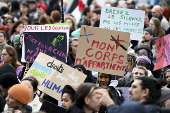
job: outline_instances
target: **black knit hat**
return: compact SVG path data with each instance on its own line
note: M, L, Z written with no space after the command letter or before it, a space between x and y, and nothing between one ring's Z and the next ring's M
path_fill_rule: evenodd
M12 65L8 64L4 64L0 66L0 76L3 74L8 72L13 73L16 75L16 73Z
M150 33L150 35L153 35L154 37L154 31L150 28L146 28L142 31L146 31Z

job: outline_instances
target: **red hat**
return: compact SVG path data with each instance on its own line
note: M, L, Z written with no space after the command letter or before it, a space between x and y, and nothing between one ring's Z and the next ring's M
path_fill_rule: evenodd
M36 8L41 7L42 7L45 12L47 12L47 8L46 4L42 3L37 3L36 6Z
M154 6L151 11L152 12L157 12L161 13L161 8L157 6Z

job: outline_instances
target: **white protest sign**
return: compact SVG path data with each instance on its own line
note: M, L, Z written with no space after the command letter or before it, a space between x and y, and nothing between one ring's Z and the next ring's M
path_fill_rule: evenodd
M123 8L109 7L103 6L101 12L100 24L100 28L103 28L113 30L127 32L131 33L130 38L132 40L142 40L142 36L143 32L144 22L145 12L140 10L125 9Z

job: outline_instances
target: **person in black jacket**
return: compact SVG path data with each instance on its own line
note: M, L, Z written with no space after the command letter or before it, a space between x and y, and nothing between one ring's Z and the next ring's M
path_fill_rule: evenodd
M134 81L131 88L129 90L131 96L131 100L137 101L138 102L142 104L146 113L161 113L161 111L157 106L156 104L161 95L161 85L156 79L147 77L139 77L134 80ZM129 110L126 109L122 110L122 108L119 109L117 105L115 105L114 101L110 98L107 91L102 89L98 89L96 92L97 94L101 94L102 95L100 100L102 105L107 107L107 113L132 113L127 111ZM132 109L130 108L135 106L129 106L129 109ZM125 110L127 112L119 112ZM140 113L139 111L137 112L137 111L134 113Z

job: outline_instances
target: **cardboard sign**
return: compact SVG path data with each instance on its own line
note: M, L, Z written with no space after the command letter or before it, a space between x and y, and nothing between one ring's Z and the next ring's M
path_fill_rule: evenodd
M81 26L81 30L80 34L79 43L77 50L76 59L75 63L77 64L81 64L85 66L87 70L95 71L105 73L123 76L124 70L126 66L127 49L129 44L130 33L117 31L110 30L99 28L92 27L86 26Z
M170 34L169 34L165 36L156 40L155 42L156 46L156 60L154 68L154 70L158 70L159 69L167 66L170 65Z
M46 54L63 62L66 62L67 57L67 53L68 37L69 29L68 25L28 25L24 27L24 39L22 49L22 62L34 62L34 61L39 53L40 52L42 52Z
M31 75L35 75L40 83L38 89L54 98L58 100L61 100L61 93L65 85L67 85L73 83L79 83L79 84L83 83L87 75L85 75L82 73L73 68L72 68L64 63L49 56L45 54L40 52L36 59L35 60L31 67L27 73L24 78L29 76Z
M143 29L144 27L144 22L145 12L140 10L126 9L122 8L110 7L103 6L101 12L100 24L100 28L110 29L111 30L122 31L131 33L130 38L132 40L142 40Z
M130 100L130 94L128 90L130 87L116 87L117 90L121 90L122 92L122 96L124 97L124 101L126 101Z
M46 101L44 101L40 109L40 111L44 111L48 113L66 113L66 109L65 109L50 102Z

